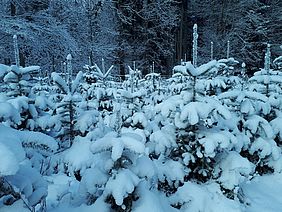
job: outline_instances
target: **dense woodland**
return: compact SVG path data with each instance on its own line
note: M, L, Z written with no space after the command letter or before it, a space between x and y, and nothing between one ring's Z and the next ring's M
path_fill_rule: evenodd
M247 68L251 73L255 72L255 67L262 66L264 51L267 42L271 44L274 57L280 55L281 51L279 47L281 43L282 2L278 0L168 0L157 1L143 0L46 0L39 1L33 0L1 0L0 15L0 62L8 64L13 62L11 52L12 35L17 34L19 38L21 63L26 65L39 64L46 70L62 70L66 54L71 53L78 68L89 63L93 64L103 58L110 63L115 65L116 73L124 76L127 66L135 60L137 66L144 74L148 73L153 62L158 71L167 75L171 75L170 69L182 59L191 60L192 50L192 26L197 23L200 37L199 42L199 63L201 64L209 61L211 44L213 41L214 55L215 59L223 58L226 54L227 41L230 41L230 55L245 63Z

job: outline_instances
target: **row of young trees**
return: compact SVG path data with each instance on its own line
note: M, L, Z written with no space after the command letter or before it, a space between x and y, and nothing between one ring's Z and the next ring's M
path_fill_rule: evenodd
M174 67L175 74L170 79L165 79L152 67L151 72L142 78L136 66L128 67L129 73L125 82L113 81L110 77L113 67L107 69L104 60L101 67L96 64L85 65L85 70L77 74L73 73L72 57L68 54L65 72L53 72L50 81L42 75L38 66L21 67L17 39L14 35L15 60L17 65L0 65L1 92L0 101L0 133L4 136L0 138L0 151L4 162L0 164L0 206L13 205L21 200L30 211L44 211L63 206L74 207L85 206L100 211L109 211L113 209L117 211L142 211L153 205L158 211L202 210L206 198L202 198L199 204L195 195L210 192L223 201L229 201L231 206L225 210L234 210L234 204L248 204L241 189L241 185L257 175L282 171L281 138L281 109L282 57L277 57L271 65L271 46L267 45L264 66L248 79L244 68L233 58L214 60L199 66L197 25L195 24L193 36L193 62L182 61L182 64ZM48 194L47 189L52 192Z
M231 55L241 60L252 67L263 66L263 60L264 54L262 53L265 48L266 43L272 43L272 52L276 57L281 55L281 50L279 47L281 44L281 39L278 32L279 25L277 24L281 21L281 17L278 15L282 10L282 5L281 1L272 1L258 0L244 1L240 0L216 1L208 1L194 1L194 5L192 12L199 21L199 24L202 35L202 49L203 53L208 51L209 45L206 45L211 41L213 41L217 50L216 57L218 57L226 52L222 45L222 40L224 44L229 40L231 44Z
M247 1L243 0L213 1L184 0L176 1L171 0L159 1L144 0L140 1L116 0L73 0L69 1L53 0L40 1L30 0L21 1L13 0L2 0L0 29L1 61L7 64L11 61L10 49L11 35L18 33L19 41L23 43L20 50L22 64L42 64L42 68L52 70L60 68L65 60L62 56L71 53L78 67L88 63L89 57L92 64L98 58L104 58L117 66L119 72L124 75L127 65L133 61L147 73L148 67L154 62L156 67L163 72L173 67L175 63L185 58L191 61L192 51L192 27L194 23L198 22L200 35L199 46L199 61L203 63L209 61L210 43L213 42L215 51L214 58L220 58L226 54L225 44L230 40L231 55L246 63L249 70L253 67L262 66L264 42L271 43L274 55L279 56L281 39L279 28L281 20L281 1L277 0L272 1L258 0Z

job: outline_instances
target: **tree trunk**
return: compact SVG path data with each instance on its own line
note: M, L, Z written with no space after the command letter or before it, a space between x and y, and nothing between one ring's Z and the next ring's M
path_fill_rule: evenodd
M120 51L118 54L118 61L120 73L119 73L122 80L125 80L125 72L124 57L124 52L125 51L121 50Z
M72 101L71 101L69 106L70 108L70 145L71 147L75 136L74 135L74 111L72 103Z
M189 35L189 31L188 12L188 4L187 0L182 0L181 4L180 5L180 22L178 31L176 33L176 62L180 62L182 58L183 60L186 53L187 56L188 55L189 43L191 43L191 35Z
M19 54L20 62L20 66L25 67L26 63L25 62L25 56L21 51Z
M10 4L11 16L15 16L16 14L16 7L15 3L11 2Z

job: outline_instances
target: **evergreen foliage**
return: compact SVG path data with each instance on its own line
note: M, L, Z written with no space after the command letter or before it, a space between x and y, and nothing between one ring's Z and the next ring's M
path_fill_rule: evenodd
M65 69L50 73L50 83L38 66L21 67L19 46L14 35L15 59L16 65L0 65L0 153L1 157L0 170L0 209L6 207L13 209L17 207L31 211L48 211L72 208L80 210L107 211L145 211L154 206L153 211L208 211L205 202L213 206L219 202L224 202L223 211L246 209L248 200L244 196L242 185L253 182L252 178L262 175L282 172L282 151L281 72L281 56L272 61L271 55L272 45L266 45L264 66L249 79L246 75L246 66L230 56L234 53L228 41L224 59L212 60L203 64L197 59L200 52L198 27L194 24L193 61L183 61L173 68L173 75L169 78L165 78L160 67L153 61L145 61L151 64L148 74L142 76L134 61L132 68L128 65L128 72L123 82L116 80L113 66L107 69L104 59L100 67L91 59L82 71L77 72L71 54L67 55ZM139 14L131 8L138 7L142 13L142 8L164 6L160 2L154 4L148 1L146 5L130 5L124 9L134 13L133 19L123 21L135 21ZM103 2L97 1L91 8L98 12ZM215 53L212 47L210 58ZM129 2L120 1L121 5Z

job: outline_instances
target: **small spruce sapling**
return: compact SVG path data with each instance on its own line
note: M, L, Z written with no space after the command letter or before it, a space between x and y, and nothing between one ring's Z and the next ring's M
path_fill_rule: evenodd
M9 100L8 101L16 108L17 108L21 115L21 123L12 126L19 129L30 129L35 130L35 120L38 116L40 109L35 105L36 96L34 95L32 87L35 85L36 81L34 75L38 73L40 69L40 66L35 66L23 67L19 66L19 53L17 40L17 36L14 36L14 48L16 65L11 65L10 67L6 67L5 72L1 76L6 87L6 95Z
M100 111L107 112L105 111L111 112L113 108L113 98L115 98L116 94L115 87L114 89L112 85L108 80L110 77L114 67L113 64L107 71L105 67L105 62L103 58L102 60L102 66L101 68L96 64L93 66L86 65L85 67L88 73L86 73L86 80L90 81L89 82L88 85L84 85L87 94L87 98L91 100L92 99L96 97L96 99L98 106L98 110Z
M107 71L105 67L105 62L103 58L102 59L102 65L101 69L95 62L94 66L86 65L85 67L88 71L90 73L97 77L102 82L103 86L106 86L106 80L110 75L110 74L114 67L113 64Z
M197 66L198 54L198 39L197 24L194 24L193 31L193 65L196 69ZM192 93L193 91L192 97L192 101L195 101L196 93L195 87L196 83L196 76L193 76L193 88Z
M263 117L269 121L273 120L276 116L275 113L276 110L280 110L280 105L278 101L276 100L279 100L282 93L281 87L282 83L282 74L278 71L271 69L271 56L270 47L271 47L268 43L265 57L265 61L264 68L259 71L254 73L254 77L253 75L249 80L251 84L249 88L250 88L250 90L259 92L267 96L269 100L268 103L270 108L268 112L264 114L262 110Z
M61 148L65 148L71 146L74 140L76 134L75 129L75 125L77 121L77 102L81 101L81 97L77 92L84 73L79 72L73 82L72 75L73 71L71 61L72 60L71 55L68 55L67 60L67 64L68 78L67 83L59 74L52 72L52 79L61 91L63 97L61 101L57 106L57 113L60 115L63 126L62 132L58 135L62 140Z
M228 39L227 44L227 50L226 53L227 51L226 56L227 60L230 56L230 42Z
M120 126L116 125L115 129L119 132L111 132L107 134L102 138L97 140L91 145L90 149L95 155L97 154L101 155L104 151L108 153L104 157L104 166L107 170L108 174L107 178L107 182L101 186L105 189L102 191L102 195L107 203L111 204L111 207L116 210L122 210L131 211L132 202L137 199L136 188L141 181L141 180L137 173L134 172L134 166L139 157L140 157L145 153L145 149L144 140L140 135L132 130L124 128L125 129L120 129ZM118 114L119 108L115 108L118 110L116 111Z

